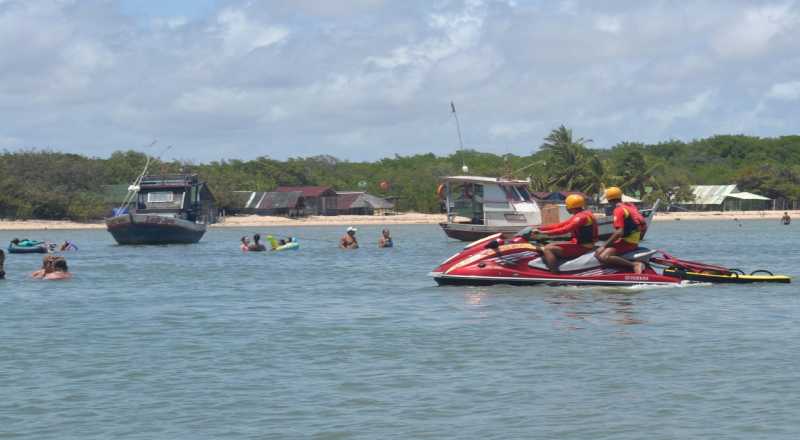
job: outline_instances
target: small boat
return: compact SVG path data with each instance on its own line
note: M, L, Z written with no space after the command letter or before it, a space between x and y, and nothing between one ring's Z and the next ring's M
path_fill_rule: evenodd
M540 247L521 236L508 240L503 238L501 232L469 244L464 250L445 261L430 273L438 285L485 285L500 284L523 285L593 285L616 286L645 285L676 285L687 281L730 282L737 277L731 274L731 269L678 259L661 251L639 248L622 256L628 260L645 262L645 270L639 274L627 269L604 265L597 260L593 252L560 263L558 274L549 271L541 256ZM754 275L746 276L749 282L790 282L790 277L770 275L766 276ZM685 274L691 273L709 273L702 279L695 279ZM668 267L659 274L655 268ZM711 275L712 269L717 275Z
M27 245L24 241L20 244L10 243L7 251L11 254L27 254L38 253L36 254L48 253L49 247L47 243L35 241L29 241Z
M197 243L205 234L208 224L214 221L213 196L205 183L200 181L196 174L145 176L146 166L145 171L129 189L129 194L121 207L115 210L113 217L106 219L107 229L120 245L137 244L182 244Z
M458 240L470 242L498 233L507 238L513 237L522 229L529 226L534 227L558 222L570 216L563 204L548 204L542 207L535 201L528 190L529 181L479 176L449 176L443 178L437 192L439 196L445 203L448 221L439 224L448 237ZM613 232L613 217L604 215L596 215L601 239L606 240ZM653 208L640 211L649 224L658 205L658 200Z

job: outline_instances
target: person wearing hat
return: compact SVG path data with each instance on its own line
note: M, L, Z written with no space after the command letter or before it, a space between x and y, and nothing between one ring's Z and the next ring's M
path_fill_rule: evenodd
M357 240L355 236L357 229L351 226L347 228L346 233L340 240L339 247L343 249L355 249L359 247Z
M578 194L571 194L565 199L566 207L569 213L573 214L570 218L563 222L556 224L544 226L532 232L536 235L556 236L568 234L572 236L570 241L547 244L542 249L543 259L552 273L559 273L558 266L558 258L565 258L569 259L578 257L592 251L599 236L597 222L591 211L585 209L585 198Z
M623 192L617 187L610 187L605 192L605 196L609 204L614 207L613 212L613 223L614 231L607 241L596 250L597 259L602 263L632 269L638 274L644 270L644 263L625 259L620 256L639 248L639 243L646 229L646 220L634 205L622 201Z

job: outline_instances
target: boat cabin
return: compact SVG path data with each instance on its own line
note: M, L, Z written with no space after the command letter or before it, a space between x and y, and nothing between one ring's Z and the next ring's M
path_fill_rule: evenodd
M179 218L199 223L209 224L214 222L216 218L214 204L214 197L205 182L201 182L196 174L189 175L174 175L144 176L139 184L135 202L135 213L156 215Z
M529 192L527 181L477 176L450 176L442 179L442 183L439 192L445 203L449 223L456 223L491 226L517 226L521 228L527 225L537 225L542 223L541 211Z

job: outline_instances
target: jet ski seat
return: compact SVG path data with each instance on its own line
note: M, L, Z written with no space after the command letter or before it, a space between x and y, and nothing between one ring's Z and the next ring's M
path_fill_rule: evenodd
M559 271L564 272L569 272L588 269L601 266L601 264L596 258L593 251L573 259L566 260L559 265ZM629 260L647 262L652 256L658 252L657 250L651 250L647 248L640 247L621 256ZM542 257L529 261L529 267L538 269L549 270Z

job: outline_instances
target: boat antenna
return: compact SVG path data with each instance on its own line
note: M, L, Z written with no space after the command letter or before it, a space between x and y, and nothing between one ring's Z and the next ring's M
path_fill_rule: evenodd
M146 156L146 162L141 173L139 175L135 180L133 184L128 187L128 192L125 198L119 208L121 209L129 205L133 200L133 198L138 191L142 180L146 174L151 161L151 156L145 152ZM159 140L155 139L144 149L149 149L155 146L158 141Z
M460 123L457 114L456 108L453 101L451 101L451 111L455 119L460 148L459 152L461 153L462 165L462 170L465 174L469 172L469 169L465 162L464 155L464 149L462 135L460 127Z

